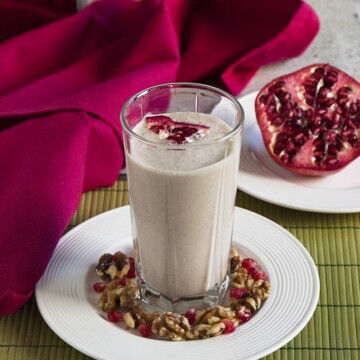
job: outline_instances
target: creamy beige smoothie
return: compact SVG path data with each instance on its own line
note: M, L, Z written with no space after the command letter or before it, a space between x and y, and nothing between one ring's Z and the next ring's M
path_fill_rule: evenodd
M219 140L233 130L225 122L214 116L202 113L184 112L168 114L174 121L205 125L209 128L204 135L191 137L177 150L169 150L164 157L164 149L135 141L130 142L131 155L127 153L127 165L129 180L135 249L137 259L141 265L141 276L147 285L154 290L171 299L195 297L204 294L215 286L220 286L227 277L229 252L232 234L233 216L239 161L240 142L238 138ZM150 130L144 119L132 129L138 135L159 145L167 143L168 139L164 138L162 133L157 134ZM210 146L205 146L207 142L212 142Z

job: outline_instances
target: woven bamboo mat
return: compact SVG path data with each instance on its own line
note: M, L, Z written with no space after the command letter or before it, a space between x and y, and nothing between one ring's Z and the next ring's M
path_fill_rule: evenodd
M260 214L280 224L301 241L311 254L318 268L321 284L320 299L314 315L302 332L282 348L265 358L286 360L295 359L331 359L358 360L360 356L360 242L360 213L352 214L327 214L311 213L287 209L260 201L239 191L237 198L237 205ZM13 315L0 317L0 360L17 359L35 360L70 359L91 359L68 345L55 334L42 319L35 302L32 297L19 312ZM69 230L84 221L107 210L128 204L128 192L125 178L121 178L110 188L105 188L84 194L77 212L69 225Z

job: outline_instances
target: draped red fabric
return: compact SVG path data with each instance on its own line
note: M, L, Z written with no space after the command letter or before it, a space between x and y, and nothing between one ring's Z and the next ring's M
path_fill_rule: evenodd
M161 83L178 81L217 82L236 95L262 65L300 55L316 35L319 25L318 17L307 4L299 0L247 1L213 0L142 0L98 0L77 13L74 1L62 0L47 1L43 0L0 0L0 303L0 314L7 314L17 311L31 295L37 282L43 273L59 240L75 212L83 192L99 187L113 185L124 162L119 114L122 105L126 99L144 88Z

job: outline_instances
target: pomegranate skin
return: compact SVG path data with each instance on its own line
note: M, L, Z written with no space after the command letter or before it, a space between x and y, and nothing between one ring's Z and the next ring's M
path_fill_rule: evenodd
M360 155L360 83L341 70L329 64L313 64L289 74L274 79L260 90L255 100L255 111L257 120L266 149L273 160L285 169L297 174L313 176L324 176L336 173L346 166Z

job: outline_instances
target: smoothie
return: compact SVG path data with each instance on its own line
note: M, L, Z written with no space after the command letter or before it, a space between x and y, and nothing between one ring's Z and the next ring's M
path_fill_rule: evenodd
M164 153L164 147L168 142L161 132L157 133L151 131L143 118L132 131L148 140L152 141L153 145L132 139L129 145L131 149L126 158L129 180L135 253L140 275L146 286L172 300L179 298L191 298L203 295L212 289L221 286L227 277L229 252L232 237L233 215L239 162L240 140L236 137L220 140L233 130L226 123L213 115L188 112L166 114L175 121L202 125L209 128L198 136L192 136L176 150L176 145Z

